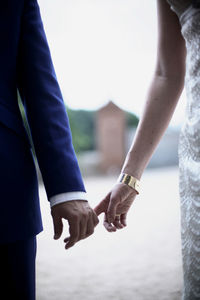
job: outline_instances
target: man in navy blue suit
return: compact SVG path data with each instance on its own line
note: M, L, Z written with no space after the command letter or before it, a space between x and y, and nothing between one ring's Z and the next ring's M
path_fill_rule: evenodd
M58 239L62 234L63 226L62 219L66 219L69 224L70 236L65 238L65 249L71 248L78 241L87 237L92 234L98 222L97 216L88 204L84 186L72 144L71 134L65 107L56 77L43 27L37 0L7 0L0 3L0 37L1 41L0 52L0 177L0 194L1 198L0 221L1 293L6 292L5 299L11 299L30 300L35 299L35 270L36 236L42 229L42 225L39 204L38 183L31 145L21 117L17 99L17 91L19 91L25 110L39 165L42 175L48 199L50 203L54 227L54 238Z

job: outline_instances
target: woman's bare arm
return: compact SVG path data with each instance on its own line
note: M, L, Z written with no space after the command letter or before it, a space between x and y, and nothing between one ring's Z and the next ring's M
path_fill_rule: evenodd
M157 0L158 14L158 45L156 66L153 78L147 94L147 98L143 113L139 123L135 138L128 154L123 168L123 172L127 173L136 177L136 178L140 178L155 149L166 129L170 121L181 93L184 85L185 69L185 43L181 33L181 28L177 16L171 11L169 6L166 1L161 0Z
M178 18L171 10L167 2L163 0L157 0L158 22L158 35L157 58L155 70L153 78L146 96L146 101L143 113L138 126L134 140L126 158L122 171L139 179L141 176L155 149L164 133L170 121L181 93L184 85L185 69L185 59L186 53L184 40L181 34L181 30ZM118 228L122 228L126 223L126 214L131 205L136 194L131 188L123 184L116 184L109 194L105 198L96 208L97 215L105 211L105 226L108 231L114 231ZM120 220L116 219L116 214L121 214Z

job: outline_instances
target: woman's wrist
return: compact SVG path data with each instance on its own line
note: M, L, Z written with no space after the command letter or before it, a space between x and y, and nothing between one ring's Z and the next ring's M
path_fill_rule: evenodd
M139 194L140 190L140 181L136 178L130 175L125 173L121 173L119 177L117 182L120 183L126 184L128 186L132 189L136 191L137 194Z
M140 180L141 177L143 172L143 168L140 166L139 165L139 161L135 159L130 152L129 152L126 157L126 159L122 168L121 173L124 173L132 176Z

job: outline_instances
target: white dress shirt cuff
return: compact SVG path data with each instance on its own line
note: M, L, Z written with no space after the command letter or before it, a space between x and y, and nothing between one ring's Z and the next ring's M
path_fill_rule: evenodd
M57 204L74 200L83 200L88 201L86 192L83 192L77 191L75 192L69 192L58 194L54 196L50 197L50 205L51 207Z

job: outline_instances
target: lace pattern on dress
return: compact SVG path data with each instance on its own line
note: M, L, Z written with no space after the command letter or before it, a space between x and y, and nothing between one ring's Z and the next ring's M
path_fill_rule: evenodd
M180 177L179 181L181 205L181 229L182 243L183 265L184 283L183 300L200 300L200 9L190 6L182 16L180 21L182 26L182 34L186 42L187 53L186 64L186 68L185 85L187 97L187 101L185 119L180 135L179 150L179 161Z

